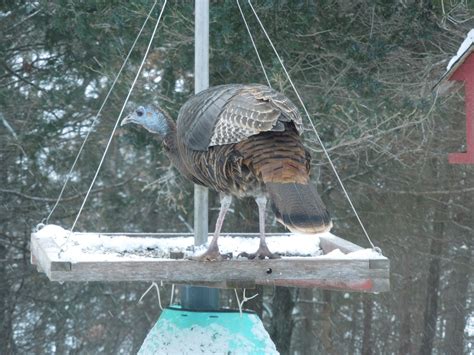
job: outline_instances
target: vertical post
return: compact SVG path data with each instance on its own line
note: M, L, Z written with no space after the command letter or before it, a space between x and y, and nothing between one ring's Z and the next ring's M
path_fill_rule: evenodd
M195 0L195 69L194 73L195 79L195 94L209 87L209 0ZM219 293L218 289L190 286L183 286L181 289L181 306L186 309L198 310L215 310L219 308ZM208 189L198 185L194 185L194 244L199 245L204 244L208 238Z
M195 68L194 72L195 80L195 94L209 87L209 0L195 0ZM208 241L208 189L199 185L194 185L194 237L195 245L201 245Z

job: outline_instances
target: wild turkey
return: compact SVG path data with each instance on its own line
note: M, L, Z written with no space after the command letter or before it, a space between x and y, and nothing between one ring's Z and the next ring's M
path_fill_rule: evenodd
M164 109L151 107L140 107L122 121L121 125L132 123L138 124L159 137L171 161L182 174L195 183L209 187L221 193L221 207L216 224L214 236L208 249L198 260L218 260L223 258L218 249L218 237L233 195L239 198L247 196L253 196L258 204L260 233L260 247L254 254L242 253L249 258L275 258L279 256L270 252L265 241L265 210L268 196L277 220L293 232L316 233L329 230L332 226L329 214L309 178L310 164L310 155L304 147L300 136L303 132L302 119L295 105L284 95L266 86L255 84L233 84L213 87L199 93L187 101L180 109L176 125Z

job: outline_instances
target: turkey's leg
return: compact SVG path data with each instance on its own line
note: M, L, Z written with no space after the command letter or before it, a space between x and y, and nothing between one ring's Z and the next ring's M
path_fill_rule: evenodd
M206 252L200 256L194 259L201 261L213 261L227 259L229 258L228 255L221 255L219 249L218 244L218 240L223 223L226 214L229 208L232 201L232 195L222 195L220 200L221 205L218 217L216 224L213 238Z
M243 256L252 259L258 258L261 259L265 259L266 256L270 259L281 258L278 254L270 252L265 239L265 213L266 209L267 199L264 195L254 198L258 206L259 217L259 221L260 241L258 250L255 253L249 254L245 252L239 254L239 256Z

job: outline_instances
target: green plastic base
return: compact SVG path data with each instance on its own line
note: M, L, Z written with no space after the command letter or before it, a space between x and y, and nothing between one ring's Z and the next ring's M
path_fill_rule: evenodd
M196 354L200 353L211 354L215 353L222 354L242 354L246 353L259 354L277 354L275 346L257 315L249 312L243 312L241 316L238 311L225 310L206 312L185 310L178 307L171 307L163 310L158 321L147 336L138 354L146 355L153 354Z

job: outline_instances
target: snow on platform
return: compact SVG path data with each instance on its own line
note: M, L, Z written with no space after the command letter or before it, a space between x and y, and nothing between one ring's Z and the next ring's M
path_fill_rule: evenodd
M93 233L72 233L56 225L47 225L35 234L39 238L52 238L57 245L63 250L58 259L74 262L99 260L106 261L119 261L169 259L171 253L182 253L185 258L202 254L206 250L206 246L194 247L194 239L191 235L183 236L170 236L163 238L155 238L151 235L146 237L120 235L112 235ZM270 250L285 256L317 256L322 254L319 244L319 235L295 235L285 234L276 236L271 235L266 238ZM219 239L220 252L225 254L232 253L234 257L243 252L253 252L257 250L259 242L258 236L248 237L231 236L224 234Z
M268 260L250 260L236 257L240 252L254 252L259 247L258 233L222 235L219 239L221 253L231 253L233 258L229 260L210 262L199 262L188 258L192 256L199 255L205 251L206 246L193 247L194 238L189 234L169 233L165 234L119 233L72 233L57 225L48 225L31 235L31 262L52 281L160 281L179 284L191 284L225 288L253 287L257 284L308 287L316 287L349 291L376 292L387 291L389 287L389 259L371 249L363 249L357 245L329 233L313 235L293 234L268 234L267 241L270 250L280 254L283 258Z
M181 253L186 258L202 254L206 249L206 245L195 247L193 236L170 236L162 238L157 238L152 235L145 237L121 235L112 235L96 233L72 233L56 225L47 225L35 234L38 239L51 238L61 249L57 259L74 263L92 261L122 261L170 259L171 253ZM320 236L331 238L332 233L312 234L291 234L271 235L267 236L266 240L270 250L279 254L283 257L311 257L355 259L380 258L380 255L371 249L364 249L346 254L336 249L325 255L320 247ZM231 254L235 257L243 252L253 252L258 249L259 239L257 235L242 237L223 234L219 239L219 246L222 254Z

